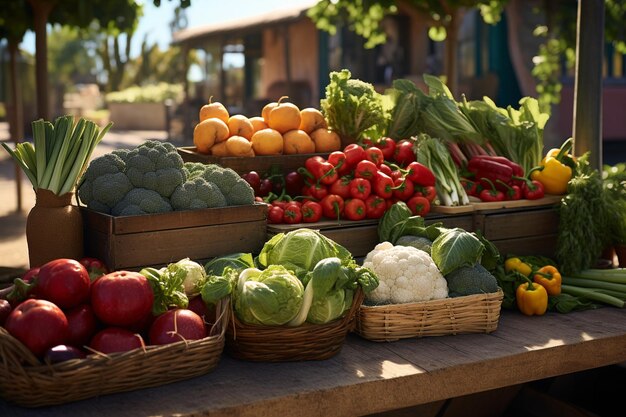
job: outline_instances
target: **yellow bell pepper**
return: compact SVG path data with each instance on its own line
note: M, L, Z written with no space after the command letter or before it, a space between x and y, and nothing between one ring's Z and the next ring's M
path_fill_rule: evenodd
M551 265L546 265L535 272L533 278L534 282L544 287L549 295L559 295L561 291L562 278L560 273L557 268Z
M506 272L516 271L520 273L525 276L530 276L532 271L532 267L528 264L524 262L518 257L512 257L507 259L506 260L504 266Z
M530 172L531 179L538 181L544 186L545 193L558 195L567 193L567 185L573 174L572 166L574 158L567 153L571 147L572 138L568 138L559 149L550 150L538 167L533 168Z
M520 284L516 290L516 301L519 311L528 316L537 315L542 315L546 312L548 304L548 294L545 288L538 284L534 284L530 281Z

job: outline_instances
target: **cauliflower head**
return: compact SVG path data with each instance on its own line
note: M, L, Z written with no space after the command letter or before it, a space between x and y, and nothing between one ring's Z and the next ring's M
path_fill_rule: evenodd
M441 273L430 256L422 250L408 246L395 246L389 242L382 242L369 252L364 261L363 267L371 269L377 275L380 285L367 296L368 301L377 304L393 304L417 302L446 298L448 294L447 281Z

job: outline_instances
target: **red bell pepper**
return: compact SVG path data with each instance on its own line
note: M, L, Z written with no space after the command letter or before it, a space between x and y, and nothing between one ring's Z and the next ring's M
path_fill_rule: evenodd
M429 167L418 162L415 161L408 164L406 168L406 177L411 180L414 184L422 186L434 186L436 181L436 177Z
M479 196L481 201L488 202L502 201L506 198L503 192L496 189L492 181L487 178L481 178L481 181L484 180L491 186L488 188L486 188L481 191Z
M329 194L321 200L320 205L321 203L323 215L329 218L339 220L343 214L344 210L344 199L340 196L333 194Z
M383 198L387 199L392 197L394 184L392 179L387 175L379 171L378 170L375 174L372 182L373 190L377 195Z

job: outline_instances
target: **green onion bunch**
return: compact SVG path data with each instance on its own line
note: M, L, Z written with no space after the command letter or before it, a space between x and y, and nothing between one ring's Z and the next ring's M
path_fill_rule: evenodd
M35 190L46 189L59 196L73 191L80 176L86 167L96 146L102 139L113 123L110 123L101 130L95 122L81 118L75 123L74 117L69 115L57 118L53 123L40 119L32 122L33 138L34 144L29 142L18 143L14 151L5 143L1 144L19 165L30 180Z

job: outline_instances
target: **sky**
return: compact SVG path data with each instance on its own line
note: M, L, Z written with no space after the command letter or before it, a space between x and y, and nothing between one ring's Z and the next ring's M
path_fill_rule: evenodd
M304 4L311 4L311 0L191 0L191 4L186 10L189 28L219 22L224 22L252 16L283 8L290 8ZM149 44L156 42L163 49L167 47L171 40L171 35L169 25L172 19L175 6L179 4L179 0L161 0L160 8L155 7L152 0L140 0L144 5L144 13L139 22L138 28L133 38L131 46L131 56L138 56L141 44L146 34ZM28 32L21 47L34 54L35 44L34 33Z

